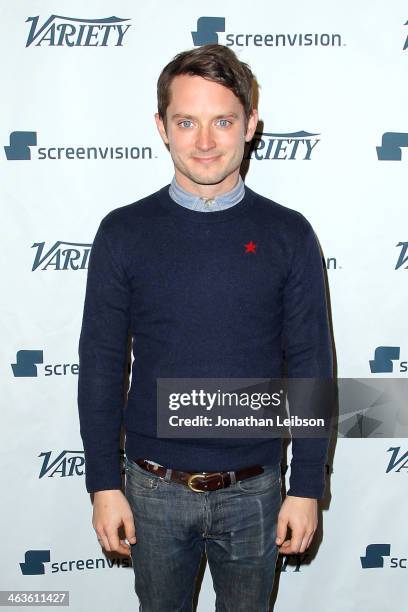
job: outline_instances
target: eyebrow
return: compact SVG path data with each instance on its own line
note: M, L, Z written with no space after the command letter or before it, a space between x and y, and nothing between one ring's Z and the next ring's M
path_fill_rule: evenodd
M220 114L213 118L217 119L221 118L232 117L236 119L239 119L239 115L237 113L233 112L228 112L230 113L226 113ZM176 113L171 116L171 119L183 118L190 119L194 119L197 117L193 117L195 116L188 114Z

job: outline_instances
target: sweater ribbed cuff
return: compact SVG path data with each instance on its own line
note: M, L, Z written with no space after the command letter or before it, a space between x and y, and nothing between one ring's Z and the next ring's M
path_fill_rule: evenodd
M325 464L310 464L300 463L292 461L289 482L289 490L287 491L287 495L302 497L321 499L324 495L325 483L325 473L326 469Z

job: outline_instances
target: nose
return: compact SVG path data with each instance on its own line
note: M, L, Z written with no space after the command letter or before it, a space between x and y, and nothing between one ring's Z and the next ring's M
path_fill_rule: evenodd
M210 150L216 146L216 144L212 133L211 126L201 126L198 131L197 136L196 145L197 149L204 151Z

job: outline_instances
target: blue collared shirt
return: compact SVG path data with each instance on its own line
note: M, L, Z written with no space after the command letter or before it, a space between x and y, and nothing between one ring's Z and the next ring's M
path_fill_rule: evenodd
M175 202L187 208L202 212L210 212L223 210L229 208L242 200L245 194L245 188L243 180L239 174L238 182L233 189L227 192L213 198L204 198L187 191L181 187L174 176L169 188L169 195Z

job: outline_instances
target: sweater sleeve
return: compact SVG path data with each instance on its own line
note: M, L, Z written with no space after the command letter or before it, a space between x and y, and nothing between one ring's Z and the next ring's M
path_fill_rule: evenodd
M289 378L321 378L328 379L332 378L333 363L332 348L328 318L322 257L316 236L310 223L303 217L303 227L293 254L290 270L284 290L283 305L284 318L283 329L283 344L287 366L287 374ZM329 436L322 438L310 438L292 437L292 456L288 495L319 499L323 496L325 484L325 465L327 461Z
M128 349L128 330L130 326L130 289L123 269L114 256L106 230L108 214L101 222L94 239L89 260L82 324L79 340L78 406L81 435L85 453L86 487L88 492L121 488L120 457L120 433L125 402L125 391L124 387Z

